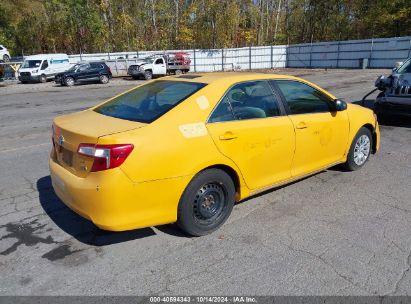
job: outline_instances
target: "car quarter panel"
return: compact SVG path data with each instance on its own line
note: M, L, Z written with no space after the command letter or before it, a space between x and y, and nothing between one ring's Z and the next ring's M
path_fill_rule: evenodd
M89 174L88 178L82 178L68 172L51 158L49 164L51 175L52 185L58 197L71 209L84 217L89 219L99 227L106 230L120 231L175 222L177 218L177 206L183 190L193 177L187 176L141 183L134 183L118 168ZM167 189L167 191L159 191L159 189Z

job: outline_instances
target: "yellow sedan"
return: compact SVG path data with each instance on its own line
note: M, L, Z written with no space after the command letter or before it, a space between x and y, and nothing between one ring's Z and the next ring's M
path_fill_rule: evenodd
M105 230L120 231L176 222L186 233L196 236L205 235L217 229L227 220L235 203L257 193L304 177L341 163L347 170L358 170L379 148L380 137L378 124L371 110L339 100L329 93L308 81L291 76L248 73L210 73L206 74L188 74L154 80L130 90L88 110L55 118L53 125L53 146L49 162L53 187L60 199L70 208Z

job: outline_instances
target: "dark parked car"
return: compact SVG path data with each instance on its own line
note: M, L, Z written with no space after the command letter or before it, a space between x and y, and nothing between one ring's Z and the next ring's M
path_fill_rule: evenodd
M55 74L55 82L61 84L61 85L72 86L76 83L80 82L89 81L97 81L104 84L108 83L112 76L110 68L103 62L91 62L87 63L80 63L75 65L68 70L62 73Z
M375 86L382 91L377 97L374 106L374 110L379 118L380 120L393 115L398 116L404 116L411 117L411 57L398 68L394 68L392 74L386 78L384 75L379 76L375 83Z

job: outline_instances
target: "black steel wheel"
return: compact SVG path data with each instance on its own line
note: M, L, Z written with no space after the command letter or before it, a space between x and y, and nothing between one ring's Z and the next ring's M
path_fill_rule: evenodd
M185 190L180 200L178 210L178 219L177 223L181 229L191 236L200 236L208 234L218 229L227 219L231 213L235 200L235 187L232 179L227 173L219 169L208 169L197 174L189 184Z

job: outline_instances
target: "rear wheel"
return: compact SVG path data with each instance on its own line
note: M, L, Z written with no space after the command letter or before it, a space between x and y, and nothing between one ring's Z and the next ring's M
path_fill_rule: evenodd
M98 78L100 79L100 83L105 84L107 84L109 81L109 79L107 75L102 75Z
M235 200L235 187L230 175L219 169L210 169L201 172L194 177L185 190L180 200L178 208L178 217L177 224L186 233L193 236L200 236L208 234L218 229L227 219L231 213Z
M179 69L175 71L176 76L177 75L181 75L183 73L182 70Z
M69 87L73 86L75 81L74 82L74 78L70 77L66 77L64 81L65 85Z
M146 71L145 70L144 75L145 80L151 80L153 76L151 71Z
M348 154L346 163L344 165L345 168L350 171L354 171L359 169L364 166L369 157L371 153L372 145L372 135L370 130L364 127L362 127L355 136L353 140Z
M5 62L9 62L10 60L10 58L6 53L3 57L3 61Z

